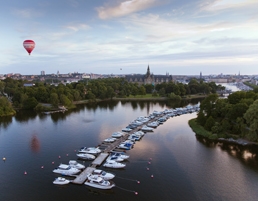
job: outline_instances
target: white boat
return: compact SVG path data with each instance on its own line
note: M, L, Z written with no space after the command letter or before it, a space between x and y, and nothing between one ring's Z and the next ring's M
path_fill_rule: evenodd
M97 169L96 169L90 174L100 176L101 177L105 180L109 180L114 178L116 176L114 174L107 172L103 170Z
M140 129L143 131L148 131L146 132L150 131L153 131L153 128L149 127L145 125Z
M64 164L60 164L60 165L52 171L55 173L61 174L64 175L73 175L79 173L80 171L79 169L72 167L69 165Z
M116 186L115 185L112 181L107 181L102 178L102 177L95 175L90 175L84 184L95 188L104 189L110 189Z
M141 136L135 134L131 134L128 138L130 140L134 140L139 141L141 138Z
M62 177L58 177L54 179L56 180L53 181L53 184L62 185L64 185L70 183L70 180L68 180Z
M81 164L74 160L70 160L69 163L70 166L76 168L80 170L85 168L85 166Z
M103 141L106 142L111 142L111 143L115 141L116 141L117 138L116 138L110 137L112 138L107 138Z
M94 160L96 157L94 155L85 153L80 153L76 154L79 158L89 160Z
M129 128L128 128L123 128L122 131L125 132L129 132L133 130Z
M109 160L111 161L106 161L104 165L103 164L104 167L113 168L124 168L126 165L125 164L113 161Z
M118 156L124 159L125 160L129 158L131 156L124 154L126 153L118 152L111 152L111 155L114 156Z
M156 127L160 124L156 121L154 121L149 123L146 125L149 127L157 128Z
M125 134L121 132L115 132L112 134L112 138L119 138L123 136Z
M106 161L113 160L111 161L121 162L125 160L119 156L109 155L109 156L106 160Z
M81 153L94 154L95 155L100 153L102 151L97 147L83 147L79 150L77 151Z
M122 143L117 147L121 149L130 150L133 146L133 144L129 143Z

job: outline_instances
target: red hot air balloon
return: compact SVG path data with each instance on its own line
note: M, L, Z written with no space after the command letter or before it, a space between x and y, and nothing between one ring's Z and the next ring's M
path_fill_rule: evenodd
M33 50L35 47L35 42L32 40L25 40L23 43L23 45L26 50L29 54L30 56L30 54Z

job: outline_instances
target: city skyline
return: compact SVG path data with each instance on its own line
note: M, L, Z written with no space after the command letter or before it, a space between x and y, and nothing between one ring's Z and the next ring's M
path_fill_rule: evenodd
M31 0L18 1L10 0L2 3L0 10L1 16L0 20L2 41L0 48L0 74L16 73L27 74L39 74L42 70L49 74L59 71L65 73L74 72L104 74L126 74L137 73L142 74L146 72L146 67L150 64L151 71L156 74L196 75L202 72L203 75L214 74L237 74L252 75L257 74L258 54L258 2L254 0L194 0L103 0L95 1L73 0L36 2ZM29 57L23 46L23 41L29 39L34 40L37 45Z

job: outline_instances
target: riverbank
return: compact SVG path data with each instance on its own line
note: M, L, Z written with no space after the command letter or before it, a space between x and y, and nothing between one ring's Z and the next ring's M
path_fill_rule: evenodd
M250 141L245 139L239 138L234 139L232 136L233 135L228 135L224 134L220 135L214 134L206 130L196 122L196 118L195 118L188 121L189 126L192 128L193 132L195 132L196 135L201 136L207 138L211 140L215 140L221 142L228 142L237 144L242 145L258 145L258 143Z

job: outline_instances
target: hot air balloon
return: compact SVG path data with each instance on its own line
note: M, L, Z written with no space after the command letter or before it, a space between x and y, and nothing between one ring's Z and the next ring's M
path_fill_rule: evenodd
M23 43L23 45L26 50L29 54L30 56L30 54L33 50L35 47L35 42L32 40L25 40Z

